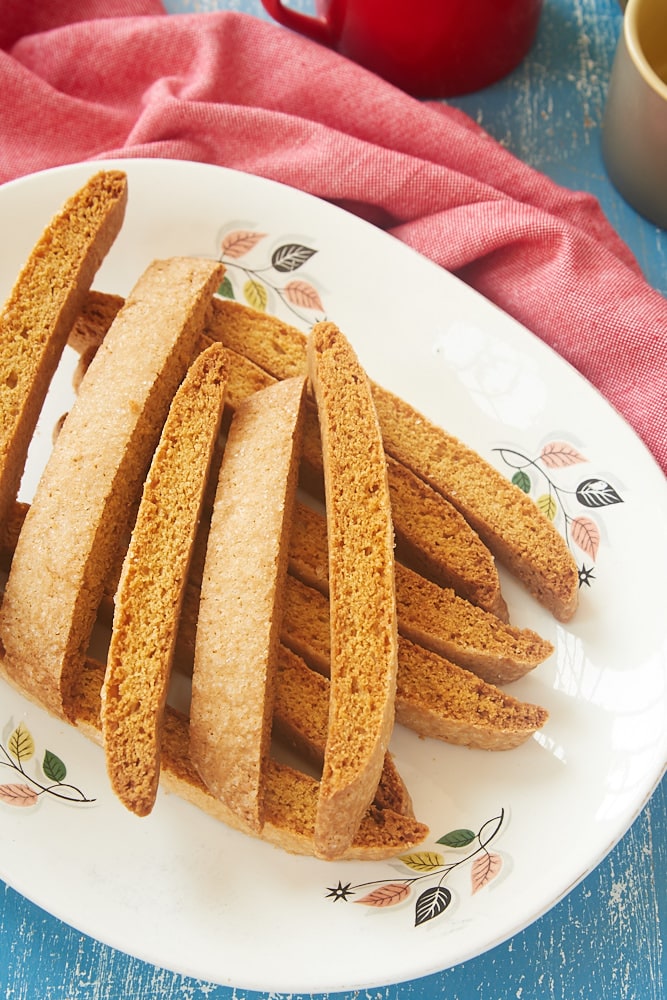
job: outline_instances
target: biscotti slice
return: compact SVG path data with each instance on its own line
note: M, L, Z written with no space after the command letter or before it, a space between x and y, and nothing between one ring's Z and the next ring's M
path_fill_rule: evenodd
M382 430L385 447L390 455L425 479L458 509L493 553L557 619L567 622L575 612L578 601L578 569L566 543L553 524L529 497L471 449L417 412L410 405L378 386L373 386L373 396Z
M311 669L303 660L287 647L281 644L278 657L278 670L273 719L273 735L321 769L327 737L328 724L329 682L323 674ZM411 797L397 769L391 754L386 752L382 774L374 797L375 805L408 815L414 815Z
M399 641L399 670L396 703L396 721L420 735L471 748L496 751L513 749L523 743L546 723L549 713L540 706L518 700L495 686L484 681L474 674L400 636Z
M373 383L372 391L387 453L427 481L458 509L498 560L509 568L534 596L560 620L568 621L576 609L578 598L578 575L576 565L564 540L531 499L474 451L417 412L411 405ZM279 379L302 369L305 338L298 330L270 317L264 317L262 323L244 317L243 307L237 303L216 301L215 309L211 312L208 333L254 361Z
M518 701L477 675L399 634L396 700L396 719L421 736L429 736L455 744L485 749L509 749L519 744L545 723L547 712L538 706ZM293 579L289 579L281 637L283 643L316 672L328 678L330 671L331 645L327 624L328 602L324 595Z
M226 442L211 520L201 590L195 646L190 721L191 756L209 790L252 829L259 832L264 822L263 807L264 783L269 754L277 651L287 559L287 543L297 481L305 381L303 377L280 382L251 396L237 408Z
M316 779L285 765L269 759L266 771L266 818L260 834L260 838L290 853L315 856L314 830L318 790ZM190 756L188 719L168 705L165 711L162 747L161 786L234 829L253 835L257 832L246 827L240 817L210 793L200 776ZM408 815L399 814L373 805L363 818L356 837L345 854L343 859L372 861L390 859L421 844L429 834L428 827ZM103 681L104 667L92 660L87 660L84 669L77 675L72 704L73 723L88 737L98 743L101 739L100 706L100 688Z
M308 341L308 371L318 409L322 441L328 532L331 650L331 679L328 733L319 796L315 834L318 853L325 857L339 857L348 847L376 791L393 725L397 661L397 635L393 564L393 530L385 458L367 377L348 341L333 323L316 324Z
M396 602L399 632L474 672L491 683L505 683L522 677L552 654L553 646L533 631L512 626L459 597L451 588L443 588L396 561L395 566ZM320 604L312 594L297 585L299 580L327 596L328 592L328 558L326 544L326 522L323 514L304 504L297 504L290 541L289 564L291 573L288 613L298 617L299 629L290 643L300 653L298 642L307 642L309 628L318 629L328 614L326 604Z
M506 620L507 608L503 599L493 557L461 514L441 495L405 466L390 459L387 466L392 502L392 512L398 555L425 575L444 586L451 586L463 597ZM215 299L207 330L206 342L217 341L228 346L232 360L227 396L228 406L232 411L250 394L276 381L275 371L281 379L305 368L305 339L303 334L274 317L256 312L238 303ZM324 495L322 452L316 409L311 399L306 402L300 482L306 492L319 499ZM114 301L105 302L103 294L91 293L89 301L70 340L88 351L82 355L81 367L85 368L94 349L91 345L103 339L105 326L117 305Z
M107 768L114 792L132 812L145 817L153 808L159 780L162 722L181 605L211 459L223 409L226 374L226 351L221 345L213 345L194 361L172 402L142 493L139 510L120 578L102 695L102 729Z
M427 483L401 464L388 456L389 481L392 509L396 538L396 558L438 585L451 588L460 596L504 621L508 621L508 609L502 594L495 562L490 552L460 513Z
M56 441L19 538L0 614L0 642L4 671L54 714L68 715L72 683L83 662L105 582L130 528L129 523L173 396L188 367L204 316L224 270L217 262L180 258L154 262L139 280L96 355Z
M396 567L397 604L400 630L402 635L470 670L489 683L504 684L519 679L548 658L553 652L553 645L531 629L521 629L501 621L494 616L460 598L451 589L441 588L398 563Z
M84 304L87 292L98 269L120 230L124 217L127 199L127 180L124 173L115 170L98 172L66 202L41 235L19 275L0 315L0 530L17 495L29 447L45 397L66 343L70 329Z

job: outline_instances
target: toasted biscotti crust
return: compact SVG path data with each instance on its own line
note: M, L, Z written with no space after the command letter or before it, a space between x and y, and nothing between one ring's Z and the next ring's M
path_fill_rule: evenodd
M127 201L127 178L121 171L100 171L66 202L41 235L18 277L0 315L0 532L18 491L28 450L47 391L73 324L84 305L89 287L99 267L121 228Z
M305 383L303 376L278 383L247 398L236 411L224 450L207 543L195 644L190 733L192 758L209 790L244 820L244 824L259 832L264 822L263 803L266 766L269 755L277 653L284 584L287 568L287 540L296 490Z
M102 728L107 768L113 790L128 809L143 817L152 811L158 785L164 709L181 606L208 474L223 409L227 363L226 350L215 343L195 360L174 397L143 490L139 510L120 578L102 694Z
M399 634L396 698L396 720L422 736L428 736L451 743L481 749L506 750L519 745L546 722L549 714L541 707L520 701L475 674ZM328 602L324 595L295 579L289 579L281 641L314 671L329 677L331 650L328 623Z
M397 634L393 564L393 530L385 457L367 378L345 336L331 323L316 324L308 341L308 372L318 409L321 433L327 515L331 636L331 682L328 732L319 796L315 836L317 851L325 857L340 856L353 840L357 827L377 789L393 725L397 662Z
M451 587L464 598L505 620L507 613L492 555L460 513L440 494L409 469L390 459L387 465L392 501L392 514L399 556L437 583ZM217 340L229 348L233 358L228 389L228 405L232 411L250 394L276 382L275 371L282 378L305 369L305 338L300 332L272 317L258 313L234 302L215 300L212 311L213 318L207 327L206 341ZM112 297L92 292L70 341L82 351L81 367L85 368L95 343L101 343L106 325L117 306ZM305 492L323 499L322 451L316 410L313 401L308 399L306 407L303 435L303 451L300 479Z
M328 727L329 684L327 677L309 668L305 662L290 649L281 644L278 657L278 672L273 717L273 735L320 769L323 761ZM407 815L414 815L411 797L396 767L391 754L387 752L374 801L378 807Z
M399 633L465 667L490 683L504 684L520 678L550 656L553 651L552 645L531 630L517 628L460 598L451 588L443 588L396 561L395 566L396 603ZM324 594L328 594L328 559L326 543L326 522L323 514L308 505L297 504L290 543L290 572L292 576ZM315 600L309 598L312 606L309 617L325 614ZM290 598L295 605L298 600L298 587L290 582ZM306 624L302 619L299 633L304 641Z
M204 316L224 269L217 262L176 258L153 263L139 280L90 367L77 397L59 434L19 538L0 613L0 638L3 670L55 715L67 716L73 681L82 664L109 569L116 561L172 398L189 364Z
M290 853L313 856L315 852L314 833L318 786L316 779L270 759L266 772L265 822L259 835L262 839ZM242 819L209 792L192 761L189 750L189 726L187 717L167 706L165 711L160 782L161 786L234 829L255 836L257 832L245 826ZM369 861L389 859L415 847L425 840L429 832L428 827L409 816L373 805L363 818L356 836L344 855L344 859ZM99 691L103 680L104 666L87 659L84 669L77 675L72 700L72 722L87 736L99 744L101 738L100 705Z
M578 577L576 565L564 541L553 525L539 510L532 500L471 449L417 412L412 406L376 384L372 383L373 396L387 453L428 482L457 508L496 557L520 579L531 593L560 620L569 620L576 609L578 597ZM246 355L278 379L303 368L305 338L300 331L268 316L249 323L243 307L234 302L217 301L210 315L207 334Z

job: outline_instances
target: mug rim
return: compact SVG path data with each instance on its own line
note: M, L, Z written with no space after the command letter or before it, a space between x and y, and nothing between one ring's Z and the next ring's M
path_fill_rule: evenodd
M647 59L638 37L638 16L637 11L640 5L641 0L628 0L624 15L623 31L630 56L645 81L662 99L667 101L667 85L653 68Z

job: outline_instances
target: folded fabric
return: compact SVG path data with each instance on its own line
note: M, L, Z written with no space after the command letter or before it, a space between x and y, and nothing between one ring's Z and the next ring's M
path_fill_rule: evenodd
M329 50L258 18L230 12L167 16L158 0L60 0L55 5L6 0L0 30L0 83L3 95L0 122L0 181L59 164L108 156L163 157L211 162L277 180L336 203L368 219L463 279L528 327L580 371L621 412L667 471L667 300L647 285L630 253L606 221L594 198L565 190L517 160L463 114L445 104L420 103Z

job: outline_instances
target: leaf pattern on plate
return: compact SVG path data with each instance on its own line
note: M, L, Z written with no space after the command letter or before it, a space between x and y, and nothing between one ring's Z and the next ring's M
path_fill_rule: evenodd
M239 259L249 253L261 240L265 238L266 234L261 232L246 230L234 230L226 235L221 243L221 252L222 256L234 259Z
M302 269L318 252L316 248L293 240L279 241L277 246L267 254L261 245L268 235L258 230L234 228L223 235L219 242L221 262L226 266L227 272L218 289L218 295L231 299L241 299L252 308L260 312L271 312L278 315L281 307L294 319L309 327L324 317L325 311L320 292L314 280L302 272L299 277L284 282L284 277Z
M511 482L528 495L532 495L538 507L549 520L557 522L569 547L593 561L597 559L602 536L599 522L589 513L584 515L576 511L575 506L598 511L625 502L618 490L606 480L594 476L580 480L572 490L557 479L558 472L589 461L576 446L560 438L546 443L534 458L518 450L506 447L496 449L507 466L512 469ZM580 587L589 586L595 578L594 567L581 562L578 566Z
M35 805L38 800L38 795L29 785L16 783L0 785L0 801L8 805L18 807L26 807Z
M326 899L349 901L376 908L393 907L409 899L416 887L427 879L430 883L418 893L414 908L415 928L427 923L444 914L455 896L446 882L451 873L469 863L472 895L481 890L497 877L503 866L501 855L488 849L492 841L497 837L504 823L505 813L502 809L499 814L484 822L477 832L469 828L461 828L450 831L438 839L437 843L446 846L451 850L466 853L448 859L442 852L426 850L400 856L394 859L415 874L401 879L382 880L355 884L338 882L337 886L327 888ZM362 889L365 894L354 899Z
M61 757L49 749L45 750L41 764L41 774L36 759L36 743L28 726L22 721L12 729L5 745L0 742L0 768L6 768L21 777L22 781L0 784L0 803L11 806L24 808L34 806L45 796L73 803L90 803L96 800L86 796L80 788L65 781L67 774L67 768ZM32 761L36 763L30 772L26 766Z

